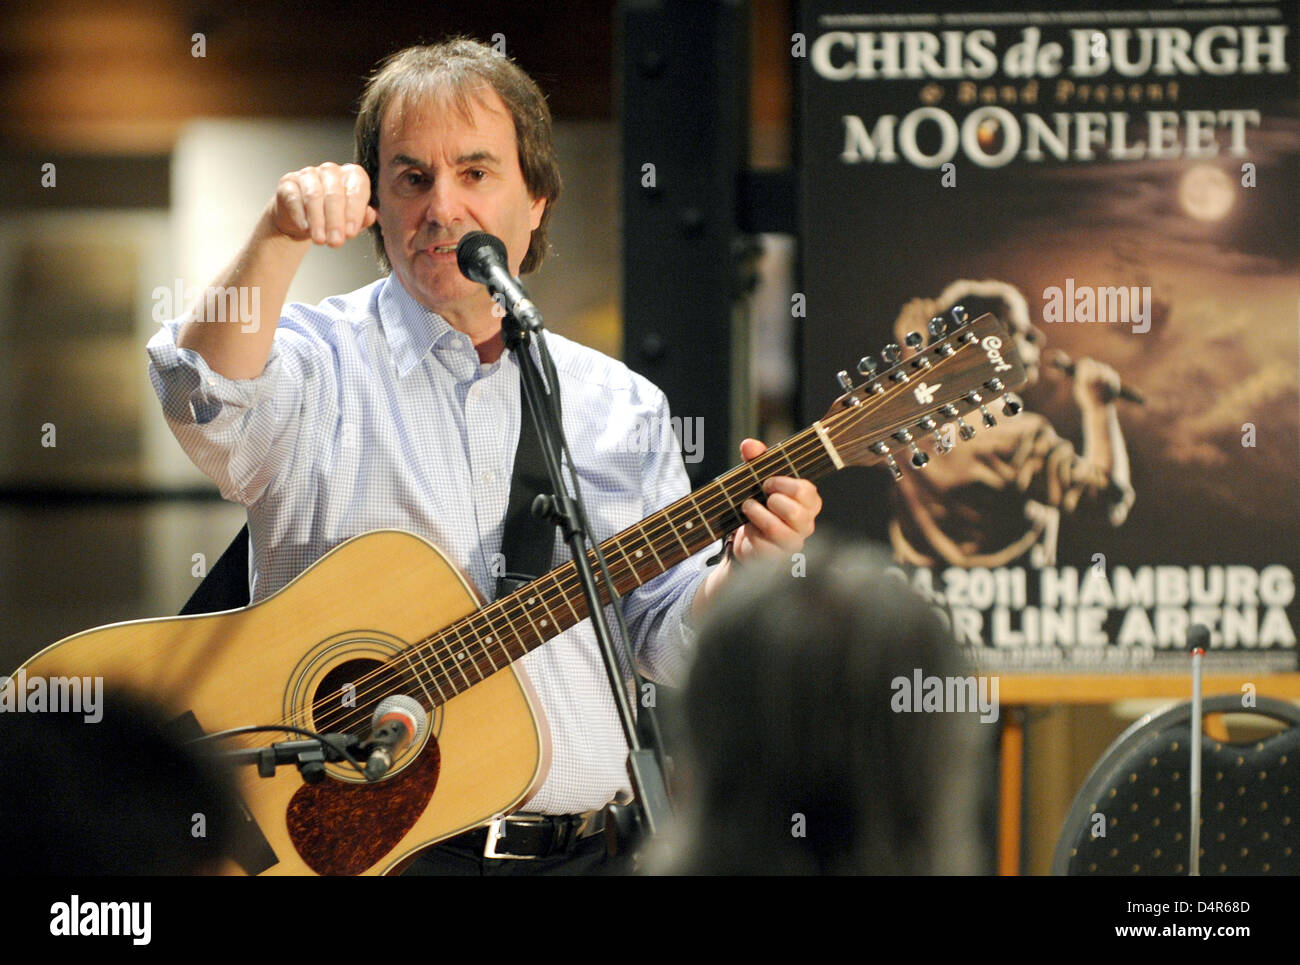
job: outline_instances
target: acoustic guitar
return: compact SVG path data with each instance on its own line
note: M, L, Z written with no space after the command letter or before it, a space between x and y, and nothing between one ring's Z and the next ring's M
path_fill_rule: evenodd
M324 780L306 784L294 767L281 767L269 778L242 767L237 779L250 831L229 870L251 874L382 874L397 870L421 849L517 809L541 783L550 764L546 726L539 722L535 693L513 662L589 615L572 562L560 566L509 595L488 604L437 548L409 532L369 532L338 545L273 596L246 608L222 613L124 622L78 633L46 648L22 666L28 676L103 676L105 686L147 694L171 710L198 734L256 724L290 724L317 732L367 732L375 706L387 695L406 695L419 700L430 716L422 736L399 754L384 779L369 783L347 763L327 764ZM933 319L929 344L917 333L858 364L859 383L839 372L843 395L810 427L600 544L619 594L625 594L717 541L745 520L739 508L772 475L815 479L850 465L885 464L897 478L903 461L921 468L931 457L918 443L940 454L975 431L965 419L995 423L989 405L1025 380L1007 327L990 314L970 322L956 309L954 323ZM263 746L298 735L257 733L231 739L239 746ZM1002 413L1018 412L1019 400L1007 395Z

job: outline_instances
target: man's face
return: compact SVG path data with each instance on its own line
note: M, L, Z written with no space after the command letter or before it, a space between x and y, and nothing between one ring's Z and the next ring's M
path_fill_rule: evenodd
M457 265L456 244L467 233L479 229L499 237L506 246L510 271L516 275L545 208L545 199L532 199L522 177L513 121L499 95L489 89L471 96L472 115L468 122L447 98L430 99L416 105L390 104L381 123L379 143L378 218L388 259L401 284L414 298L462 331L487 328L493 305L485 287L463 277Z

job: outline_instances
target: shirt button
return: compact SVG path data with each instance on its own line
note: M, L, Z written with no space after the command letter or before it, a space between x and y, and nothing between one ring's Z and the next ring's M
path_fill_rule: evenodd
M458 338L453 338L450 342L450 346L454 349L460 350L463 346L462 341Z
M495 474L491 471L485 471L482 475L482 480L486 483L491 483L495 481Z

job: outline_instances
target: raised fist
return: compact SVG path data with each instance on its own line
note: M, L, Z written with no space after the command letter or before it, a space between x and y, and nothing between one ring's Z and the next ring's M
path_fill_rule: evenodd
M288 238L299 241L310 240L315 244L339 247L375 222L378 213L369 205L371 187L368 175L360 165L326 162L317 166L304 168L281 177L269 211L274 228Z

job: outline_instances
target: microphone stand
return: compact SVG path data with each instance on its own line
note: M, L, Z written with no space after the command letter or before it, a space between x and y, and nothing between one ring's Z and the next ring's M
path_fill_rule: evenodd
M1189 783L1190 787L1189 876L1199 876L1200 826L1202 783L1202 735L1203 721L1202 698L1202 666L1206 648L1209 644L1209 630L1199 624L1192 627L1188 635L1192 650L1192 677L1193 689L1191 718Z
M664 776L662 743L654 707L642 707L634 721L586 547L590 543L623 640L628 644L628 661L638 693L642 682L630 650L630 637L624 619L622 606L597 541L592 538L560 416L556 370L545 341L540 315L533 310L527 323L521 323L505 305L502 323L503 342L513 353L521 371L521 389L538 434L554 494L537 496L532 506L534 515L554 521L570 546L629 751L627 767L635 798L633 809L633 847L666 827L671 814ZM562 474L561 455L568 458L573 495L569 496ZM529 347L535 344L546 375L544 382Z

